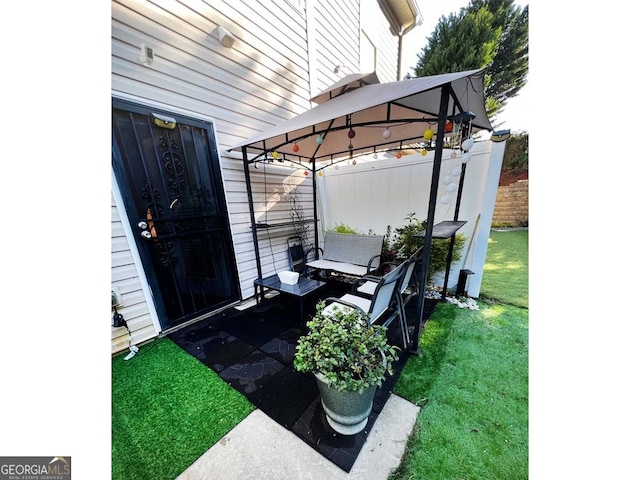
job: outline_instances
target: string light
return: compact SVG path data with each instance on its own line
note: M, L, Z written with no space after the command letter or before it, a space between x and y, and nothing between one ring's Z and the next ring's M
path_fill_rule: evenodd
M383 134L382 134L384 139L388 139L390 138L392 134L391 130L387 127L383 132Z
M316 138L316 143L319 145L323 143L323 137L322 135L318 135Z
M293 152L298 152L299 150L299 146L296 144L298 143L294 143L293 147L292 148Z

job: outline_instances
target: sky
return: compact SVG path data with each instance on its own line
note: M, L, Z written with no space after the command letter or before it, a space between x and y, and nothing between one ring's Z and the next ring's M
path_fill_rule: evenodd
M402 77L408 73L413 74L413 68L418 60L418 55L427 42L428 37L432 34L437 23L441 16L447 16L451 13L457 13L463 7L469 5L469 0L415 0L423 18L423 23L407 33L403 40L402 70ZM522 131L529 131L530 126L528 112L529 86L525 85L517 96L509 99L502 114L498 116L493 127L500 130L509 128L511 132ZM517 5L522 7L530 3L524 1L513 1Z

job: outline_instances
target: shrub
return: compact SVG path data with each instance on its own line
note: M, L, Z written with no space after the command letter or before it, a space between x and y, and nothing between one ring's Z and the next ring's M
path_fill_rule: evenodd
M324 315L325 302L321 301L317 304L315 317L307 323L310 332L299 338L294 359L294 367L299 371L309 373L320 373L325 377L331 386L341 391L357 391L361 393L367 388L374 385L381 386L384 377L393 373L391 366L392 362L398 359L397 348L388 344L386 334L387 328L381 325L368 325L368 316L355 309L337 309L329 315Z

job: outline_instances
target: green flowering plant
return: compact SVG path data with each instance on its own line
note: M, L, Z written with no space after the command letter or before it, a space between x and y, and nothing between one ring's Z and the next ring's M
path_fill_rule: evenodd
M393 371L391 366L392 362L398 359L398 348L387 343L386 332L387 328L381 325L368 325L368 316L358 310L350 308L335 310L326 315L322 313L325 307L325 301L319 301L316 307L316 314L307 324L310 331L299 339L294 360L294 367L299 371L308 373L321 374L332 387L341 391L356 391L361 392L373 385L381 386L383 380L387 374L391 375Z

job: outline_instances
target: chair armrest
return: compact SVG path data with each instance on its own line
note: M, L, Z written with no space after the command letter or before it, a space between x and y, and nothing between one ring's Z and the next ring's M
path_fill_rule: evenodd
M311 247L304 253L305 263L308 262L308 258L309 254L315 250L316 252L316 259L319 258L317 254L317 251L318 251L322 254L324 253L322 248L320 247L319 247L316 249L315 247Z
M383 256L380 254L376 255L375 255L370 258L367 265L367 274L369 274L373 272L377 272L380 269L381 265L380 265L372 270L372 265L373 261L377 258L381 258Z
M367 315L367 313L360 307L359 306L336 297L328 297L324 300L328 307L333 303L338 303L357 310L363 315Z

